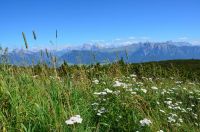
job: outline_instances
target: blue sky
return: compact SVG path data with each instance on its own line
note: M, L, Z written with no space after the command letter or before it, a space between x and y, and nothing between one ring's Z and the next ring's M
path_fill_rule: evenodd
M55 30L58 29L58 38L57 42L59 46L74 45L79 45L86 42L102 40L107 41L123 40L125 41L130 39L138 40L142 39L152 41L164 41L171 40L190 41L196 43L200 42L200 0L1 0L0 9L0 44L5 47L6 46L10 48L19 48L24 47L24 45L21 33L25 31L30 47L38 47L40 46L47 47L51 45L49 41L55 42ZM32 30L35 30L38 37L38 41L33 41L32 34Z

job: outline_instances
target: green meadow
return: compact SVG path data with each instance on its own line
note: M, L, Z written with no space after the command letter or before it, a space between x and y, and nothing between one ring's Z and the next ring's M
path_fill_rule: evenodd
M187 131L196 132L200 130L200 100L199 65L200 61L196 60L185 60L169 61L134 64L127 64L122 60L115 63L103 65L98 64L88 65L69 65L65 63L59 67L49 67L44 64L39 64L35 66L24 67L5 64L1 64L0 69L0 131L7 132L13 131L26 132L40 131L45 132L54 131L73 132L98 132L113 131L150 132Z

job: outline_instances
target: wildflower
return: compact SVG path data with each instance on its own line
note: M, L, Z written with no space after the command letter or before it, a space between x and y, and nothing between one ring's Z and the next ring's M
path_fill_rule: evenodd
M138 88L134 88L135 91L138 91L140 89Z
M151 88L151 89L155 90L159 89L158 88L154 86L152 87Z
M136 79L134 78L131 79L135 82L136 82Z
M115 85L114 83L113 87L119 87L128 88L126 87L131 86L131 84L128 84L117 81L115 81Z
M149 81L153 82L152 78L149 78Z
M180 123L176 123L177 126L181 126L181 124Z
M183 90L187 90L187 88L183 87Z
M174 83L179 84L183 83L181 82L183 81L177 81Z
M192 111L192 108L187 108L188 111Z
M102 101L106 101L107 100L103 98Z
M181 107L179 106L177 106L172 109L176 110L181 110Z
M124 84L118 81L115 81L115 84L112 86L117 87L119 87L123 85Z
M172 103L172 101L164 101L164 103L168 104L166 105L171 105Z
M135 83L139 86L143 86L143 84L144 83L140 82Z
M168 100L173 100L170 98L165 98Z
M163 95L167 92L164 88L163 91L160 93Z
M183 107L181 110L181 112L185 113L186 112L187 112Z
M131 92L131 94L136 94L134 95L138 94L135 92Z
M71 120L67 120L64 122L68 125L73 125L75 123Z
M39 75L34 75L33 78L37 78L38 76Z
M114 94L119 95L120 91L118 90L113 92Z
M195 85L195 83L190 82L187 84L194 85Z
M130 88L125 91L127 91L132 92L133 90L134 89Z
M160 109L159 111L163 113L165 113L165 111Z
M145 89L141 89L142 92L147 93L147 90Z
M165 132L162 130L158 130L160 131L156 131L159 132Z
M82 119L83 120L80 116L81 115L74 115L76 116L72 116L69 120L67 120L64 122L68 125L72 125L76 123L82 123Z
M171 117L168 117L168 121L169 123L173 122L177 122L176 121L173 117L169 116Z
M177 90L177 88L170 88L173 90Z
M97 115L100 116L107 111L106 110L103 106L101 109L100 107L100 111L99 109Z
M174 122L175 124L176 120L175 117L177 117L177 115L172 113L169 114L171 114L168 118L168 122L170 123Z
M104 91L108 93L113 93L113 91L107 88L104 90Z
M92 106L96 105L100 105L99 104L95 102L96 103L91 104Z
M181 104L183 103L180 101L176 103Z
M153 123L151 122L152 121L146 118L142 119L144 120L140 120L141 127L142 126L146 126L147 125L148 126Z
M101 116L101 113L97 113L98 116Z
M177 117L177 115L172 113L170 113L172 117Z
M179 122L183 123L181 122L183 122L183 119L181 118L179 118Z
M133 78L138 76L134 74L131 74L130 77L134 77Z
M96 79L92 81L94 82L92 83L99 84L99 80Z
M194 113L191 114L194 116L195 119L199 118L198 117L198 115Z
M98 95L106 95L108 93L104 92L96 92L93 94Z

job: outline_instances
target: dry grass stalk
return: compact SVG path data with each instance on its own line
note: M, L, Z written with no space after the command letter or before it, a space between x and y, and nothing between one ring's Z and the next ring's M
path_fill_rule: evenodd
M56 29L56 40L58 37L58 31Z
M22 34L24 41L26 49L28 49L28 45L26 37L24 32L22 32Z
M34 40L38 39L37 38L35 31L32 31Z

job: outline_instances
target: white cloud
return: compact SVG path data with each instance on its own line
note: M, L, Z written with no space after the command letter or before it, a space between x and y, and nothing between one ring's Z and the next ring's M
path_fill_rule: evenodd
M176 41L183 41L191 43L193 45L200 45L200 39L197 39L186 37L187 36L178 38L177 39Z
M120 41L121 39L120 38L116 38L115 41Z
M200 45L200 40L191 40L190 43L192 43L194 45Z
M145 36L141 37L140 38L140 39L145 40L150 40L152 38Z
M130 39L136 39L136 37L132 36L130 37L128 38Z
M189 38L187 37L181 37L177 39L183 41L189 40Z
M135 43L135 41L125 41L120 44L124 46L126 45L129 45Z
M107 41L104 40L92 40L88 42L97 43L103 43Z

